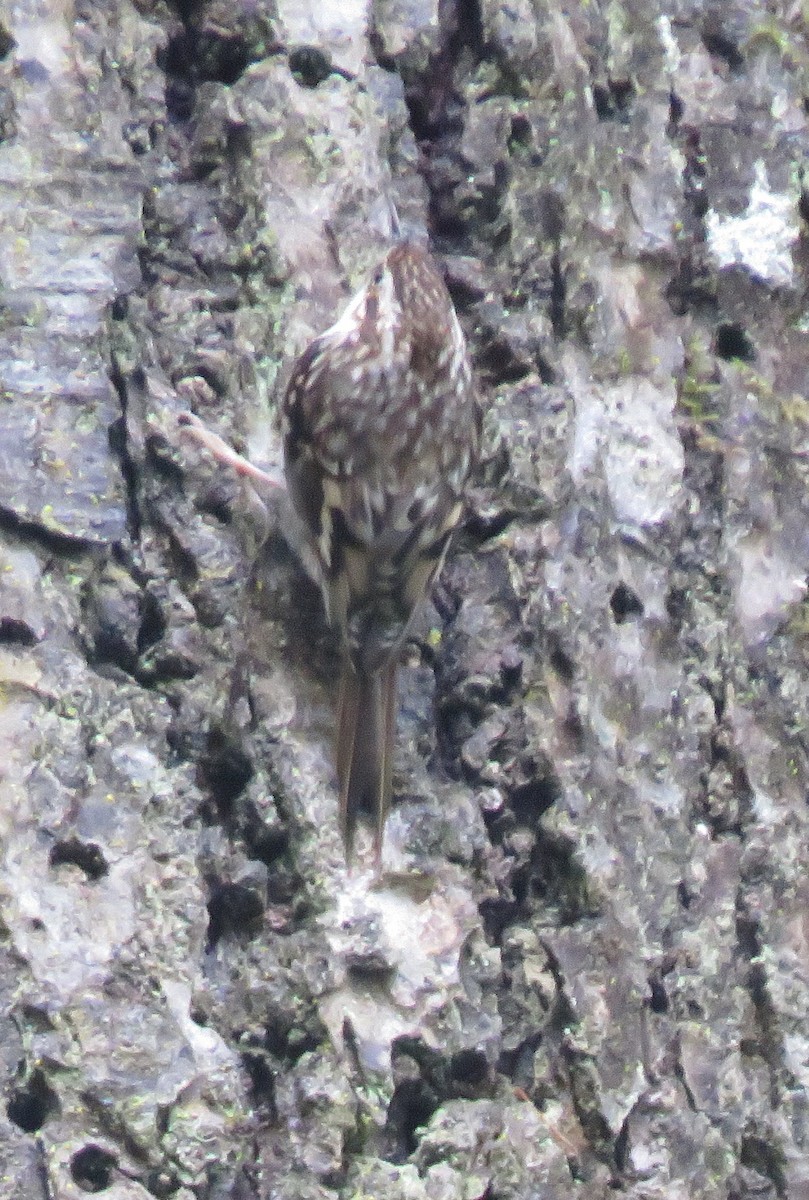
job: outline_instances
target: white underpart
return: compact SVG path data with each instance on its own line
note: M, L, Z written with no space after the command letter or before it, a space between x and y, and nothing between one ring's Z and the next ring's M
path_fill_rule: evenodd
M321 336L321 340L329 344L338 344L355 332L358 324L362 320L357 321L360 312L364 313L365 305L367 301L367 289L362 289L351 300L335 323L326 330Z

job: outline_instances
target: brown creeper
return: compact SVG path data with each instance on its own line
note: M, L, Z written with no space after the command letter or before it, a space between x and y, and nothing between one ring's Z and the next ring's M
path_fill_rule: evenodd
M335 324L314 340L296 362L282 404L285 471L292 503L303 523L309 550L313 553L328 618L340 633L343 655L336 754L341 828L350 860L358 812L370 808L375 820L375 847L378 860L392 787L392 758L395 724L395 677L401 650L417 608L441 567L448 543L461 514L464 490L479 450L480 420L464 338L442 276L428 252L411 241L395 245Z

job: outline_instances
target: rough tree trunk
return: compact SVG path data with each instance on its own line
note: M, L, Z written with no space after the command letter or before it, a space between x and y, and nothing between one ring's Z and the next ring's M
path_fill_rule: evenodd
M808 151L809 18L798 0L589 0L209 0L8 0L0 9L0 916L1 1200L294 1198L488 1200L809 1198L809 861L807 803L809 360L802 163ZM406 225L429 229L473 347L486 411L487 451L468 517L403 670L395 795L381 879L341 864L332 751L335 656L315 593L284 543L284 496L257 498L178 435L177 417L190 409L257 462L279 466L275 406L292 358L332 317L390 238L391 202Z

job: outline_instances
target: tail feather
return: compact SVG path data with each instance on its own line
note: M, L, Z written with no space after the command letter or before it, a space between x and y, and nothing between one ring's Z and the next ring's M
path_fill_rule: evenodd
M392 792L393 763L396 723L396 687L397 665L395 660L383 669L380 680L381 700L381 722L383 755L380 776L374 840L377 863L381 860L381 854L385 824L390 807Z
M379 672L367 676L359 673L347 662L342 673L338 708L337 770L340 792L339 817L348 862L352 859L357 820L363 808L373 816L376 863L380 861L385 822L390 805L392 789L393 751L395 728L395 686L396 664L388 665Z

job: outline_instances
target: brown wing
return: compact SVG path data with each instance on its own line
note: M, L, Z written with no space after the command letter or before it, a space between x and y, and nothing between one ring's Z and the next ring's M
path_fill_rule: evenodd
M477 453L481 428L463 336L439 271L425 250L407 243L394 246L365 289L356 295L336 324L313 342L296 364L281 407L288 488L320 567L321 583L328 615L341 632L345 648L339 706L337 762L341 821L349 858L357 813L366 805L375 813L377 855L390 800L395 704L395 677L399 650L416 609L439 569L450 537L460 515L464 487Z
M285 433L286 470L291 497L307 528L323 571L325 599L330 618L341 628L354 657L364 642L368 661L387 656L401 642L414 610L432 581L461 510L460 498L471 463L468 423L461 439L456 431L436 429L441 423L440 393L433 386L435 422L423 402L424 380L406 368L377 379L366 373L360 381L351 380L353 402L340 403L348 391L343 364L318 363L327 351L314 345L296 367L287 395ZM460 475L449 466L465 455L465 467ZM361 397L357 382L374 395ZM422 413L418 423L408 420L413 411Z

